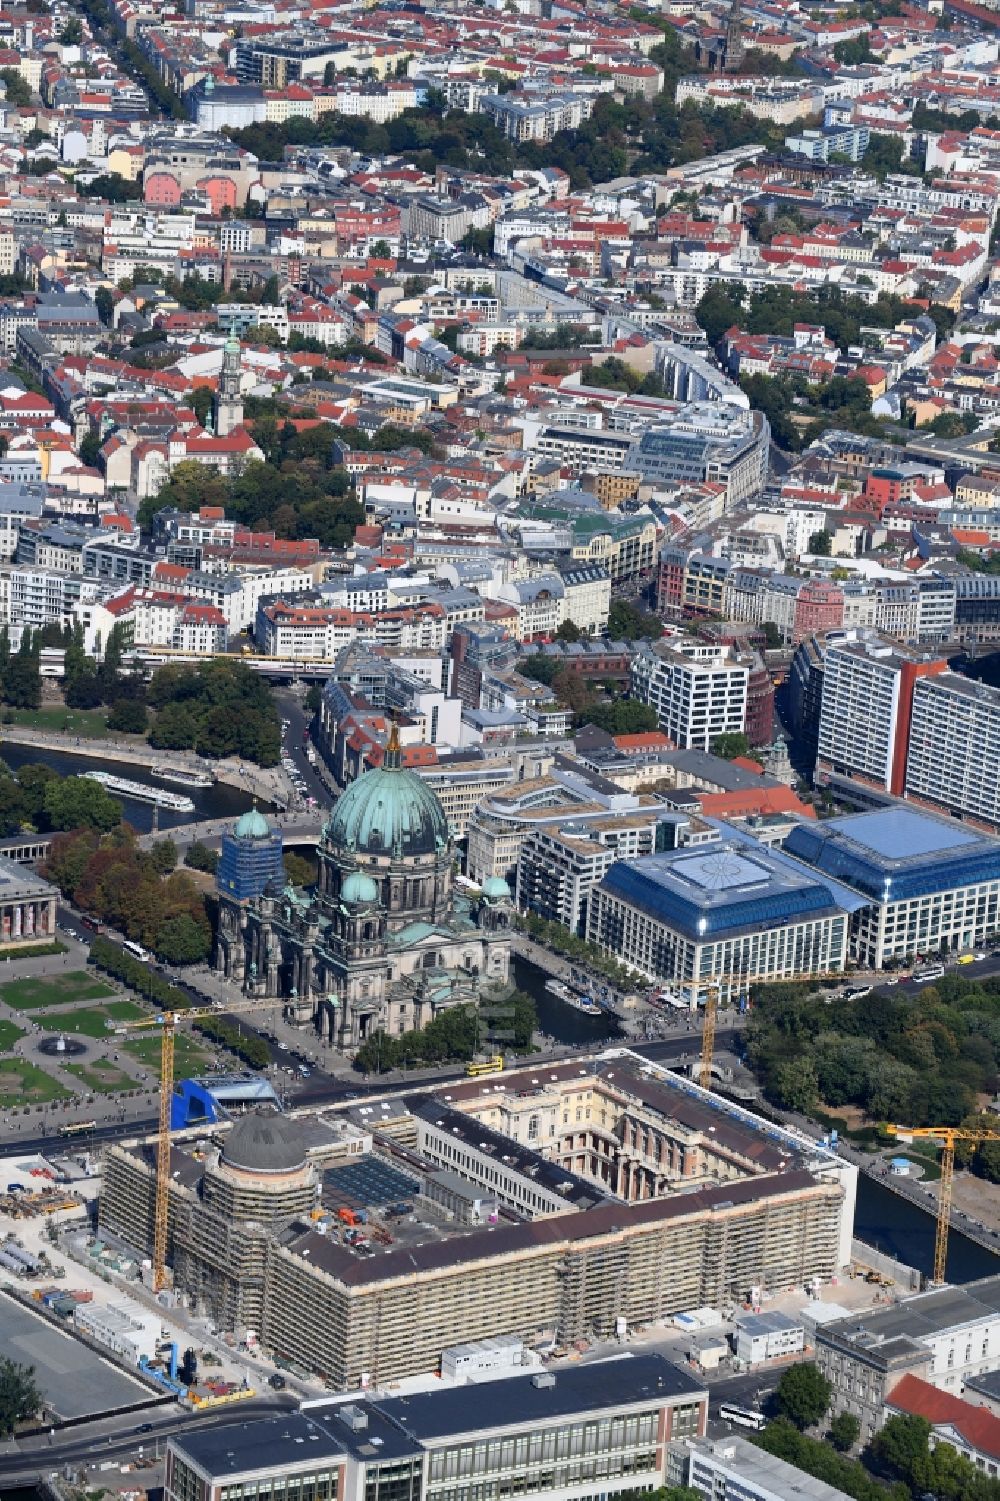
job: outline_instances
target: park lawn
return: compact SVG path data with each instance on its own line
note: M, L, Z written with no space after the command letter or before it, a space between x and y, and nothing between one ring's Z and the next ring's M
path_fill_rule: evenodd
M135 1080L112 1063L105 1060L99 1060L89 1065L68 1063L62 1065L64 1071L81 1080L85 1087L95 1093L112 1093L136 1088Z
M18 1058L0 1059L0 1108L12 1108L29 1104L42 1104L67 1097L67 1092L56 1080L34 1064Z
M24 1030L17 1027L11 1022L4 1020L0 1020L0 1053L8 1053L17 1041L26 1034Z
M19 709L4 710L4 723L47 731L64 732L82 738L106 738L108 733L107 726L107 713L103 710L81 710L55 706L36 710Z
M181 1032L175 1036L174 1081L205 1072L211 1055ZM161 1038L157 1035L128 1041L123 1044L124 1049L153 1072L159 1075Z
M0 987L0 999L11 1008L18 1010L37 1010L67 1005L73 1002L99 1000L114 996L116 991L102 980L85 971L71 971L52 975L27 976Z
M128 1001L118 1001L102 1006L58 1013L47 1017L47 1025L54 1031L79 1034L96 1039L104 1039L110 1037L111 1029L108 1025L109 1019L118 1022L128 1022L147 1015L142 1008Z

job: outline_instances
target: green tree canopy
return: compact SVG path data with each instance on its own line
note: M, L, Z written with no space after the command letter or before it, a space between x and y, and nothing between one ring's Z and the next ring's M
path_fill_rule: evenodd
M726 760L732 760L738 757L746 757L750 755L750 746L748 738L744 732L728 732L715 737L711 743L711 754Z
M99 783L82 776L72 776L52 780L45 789L43 815L44 824L52 830L66 830L89 828L106 831L116 827L122 820L122 804L108 794Z
M832 1443L839 1452L845 1453L850 1451L857 1443L860 1436L861 1427L859 1419L852 1413L844 1411L837 1414L831 1422L829 1430L829 1436Z
M35 1379L34 1367L18 1363L7 1356L0 1356L0 1435L7 1437L13 1433L18 1425L36 1416L43 1406L43 1397Z
M828 1380L812 1362L805 1362L791 1367L784 1371L779 1381L775 1398L778 1411L800 1429L808 1428L820 1422L829 1408L832 1388Z

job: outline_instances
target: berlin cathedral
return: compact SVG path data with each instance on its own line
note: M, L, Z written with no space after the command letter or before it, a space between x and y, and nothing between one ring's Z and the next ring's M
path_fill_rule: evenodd
M363 773L339 797L320 835L316 887L294 888L283 883L280 836L256 810L243 816L223 843L217 878L220 908L214 967L253 997L282 999L289 1019L313 1027L335 1048L350 1051L379 1029L391 1035L423 1027L447 1006L479 1000L483 990L508 980L512 900L506 881L494 877L473 901L454 890L456 852L440 802L416 773L402 769L398 733L394 725L382 766Z

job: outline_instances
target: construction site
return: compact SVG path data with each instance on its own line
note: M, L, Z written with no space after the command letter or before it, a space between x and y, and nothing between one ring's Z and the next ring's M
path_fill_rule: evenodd
M513 1336L562 1344L652 1326L687 1308L717 1307L828 1280L849 1263L857 1171L832 1151L620 1049L595 1059L442 1085L439 1091L295 1117L254 1112L235 1122L173 1134L166 1164L165 1272L175 1298L242 1340L341 1389L431 1372L454 1343ZM154 1250L158 1173L155 1136L109 1148L99 1206L101 1233L148 1259Z

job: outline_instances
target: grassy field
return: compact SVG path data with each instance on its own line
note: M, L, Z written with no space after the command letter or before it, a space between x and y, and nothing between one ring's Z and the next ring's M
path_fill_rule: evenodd
M20 1059L0 1059L0 1107L5 1109L30 1104L41 1104L65 1098L68 1093L57 1081L35 1065Z
M4 723L48 731L65 732L81 738L107 738L107 713L102 710L90 710L68 709L61 707L50 707L36 710L14 709L5 710L3 716Z
M101 1000L115 995L114 989L103 981L84 971L72 971L50 976L27 976L0 988L0 999L13 1009L31 1011L66 1005L78 1001Z
M184 1033L178 1033L175 1038L174 1079L185 1078L205 1071L210 1055L207 1051L194 1043ZM160 1054L160 1036L129 1040L123 1044L125 1050L157 1075L159 1074Z
M0 1020L0 1053L8 1053L17 1041L25 1035L24 1031L16 1026L11 1022L4 1020Z
M141 1007L129 1001L114 1001L101 1006L60 1013L47 1018L53 1031L78 1034L97 1039L109 1039L110 1029L107 1024L109 1020L120 1022L132 1021L147 1015Z
M68 1063L63 1065L64 1070L80 1080L86 1088L95 1093L112 1093L131 1089L136 1087L134 1080L112 1063L101 1059L89 1065Z

